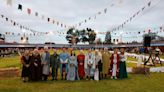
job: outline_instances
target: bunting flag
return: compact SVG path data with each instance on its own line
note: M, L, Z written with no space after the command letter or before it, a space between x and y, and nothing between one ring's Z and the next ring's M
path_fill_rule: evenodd
M149 8L151 4L151 0L148 4Z
M141 10L137 11L137 12L133 14L134 15L130 17L129 20L124 21L126 22L123 22L121 26L122 26L123 29L123 26L127 24L127 22L133 21L131 20L136 17L138 14L139 16L140 11ZM142 9L142 11L146 8L150 7L151 3L151 1L150 1L145 5L149 5L146 7L147 6L142 7L141 11ZM115 31L120 29L120 25L117 27L112 29L111 32Z
M6 5L12 6L12 0L6 0Z
M142 9L142 11L145 9L145 5Z
M35 16L38 16L38 12L35 12Z
M104 11L104 13L107 13L107 8L105 8Z
M20 4L18 4L18 10L21 10L22 12L22 5Z
M43 14L42 16L42 20L44 20L45 16Z
M6 21L8 21L8 18L6 16Z
M31 9L27 8L27 12L30 16L31 12Z
M47 21L50 22L50 18L47 18Z
M54 24L55 24L55 20L53 19L48 18L50 17L45 17L44 15L41 15L41 19L44 20L46 18L47 22ZM32 15L31 14L33 10L29 8L26 8L27 10L28 15ZM22 12L22 7L24 7L20 4L18 4L18 10L21 10ZM34 13L36 17L41 14L37 13L39 12L36 12ZM62 26L60 24L60 28L61 27L65 27L63 25L65 24L62 24ZM59 22L55 25L59 26ZM51 20L52 20L52 21L51 22ZM53 20L54 20L54 21L53 22Z
M2 19L4 16L5 15L1 15Z
M4 21L6 21L12 24L12 25L17 27L21 29L21 30L24 29L28 31L30 31L34 33L35 32L39 34L46 34L43 32L39 32L29 28L30 27L26 27L22 25L21 24L16 22L17 21L12 20L5 16L1 14L1 16L4 16L2 18L6 20ZM8 34L10 34L10 32L5 33Z
M54 25L55 21L55 20L53 20L52 22Z

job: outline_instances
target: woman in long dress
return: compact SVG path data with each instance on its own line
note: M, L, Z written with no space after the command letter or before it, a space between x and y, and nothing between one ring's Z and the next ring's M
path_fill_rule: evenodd
M117 53L118 49L116 48L115 47L114 52L111 57L110 71L111 75L111 79L117 79L119 76L119 71L120 63L119 54Z
M69 58L68 65L68 69L67 80L74 81L75 80L79 80L78 72L77 61L77 57L75 56L76 55L71 52L71 54Z
M30 60L29 51L27 50L25 51L23 56L21 56L21 62L23 66L22 69L22 74L21 75L23 82L27 82L29 79L30 72L29 68L30 64Z
M121 48L120 51L120 63L119 76L120 80L121 79L129 77L127 76L126 63L126 59L127 59L126 55L124 51L124 48Z

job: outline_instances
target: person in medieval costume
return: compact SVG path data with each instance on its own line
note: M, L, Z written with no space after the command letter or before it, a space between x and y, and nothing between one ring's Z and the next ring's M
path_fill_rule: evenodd
M71 52L71 54L68 61L68 67L67 80L74 81L75 80L79 80L78 71L77 61L77 57L76 57L75 53Z
M107 78L108 72L109 74L109 70L110 66L109 68L110 64L110 61L111 63L110 58L110 54L108 50L108 48L104 48L104 51L102 53L102 70L103 78Z
M119 54L120 58L120 63L119 76L120 80L121 79L129 77L127 75L126 65L126 61L127 57L125 53L124 48L121 48L120 51L120 56Z
M101 64L102 60L102 56L101 53L97 50L95 50L95 65L96 65L94 79L96 80L100 80L100 72L102 69L102 62Z
M29 77L30 81L38 81L42 79L42 70L41 61L41 57L39 53L38 49L34 49L34 50L30 59L30 68L29 66L30 70L30 79Z
M118 49L116 48L114 48L114 52L111 57L110 69L111 79L117 79L119 76L119 72L120 62L120 58L118 53Z
M21 75L23 82L27 82L29 80L30 70L29 71L30 61L29 50L25 50L25 51L23 55L22 57L21 55L21 62L23 66L22 69L22 74Z
M94 52L93 54L91 48L85 56L85 62L84 64L86 77L87 81L89 77L90 80L92 80L94 79L95 65L95 57Z
M63 52L59 54L61 55L59 55L60 61L60 67L61 77L62 81L64 76L65 80L66 80L67 73L68 65L69 54L66 52L66 48L63 48Z
M51 67L52 73L52 80L57 80L58 71L59 65L59 55L57 54L57 50L55 48L53 53L50 57L50 64L52 68Z
M41 60L42 60L42 65L43 69L42 67L43 71L42 69L43 79L45 81L47 81L50 71L50 54L48 50L48 48L46 45L44 48L44 52L43 52Z
M78 68L78 72L80 79L83 79L85 75L84 66L85 55L84 55L82 50L80 50L80 54L77 56Z

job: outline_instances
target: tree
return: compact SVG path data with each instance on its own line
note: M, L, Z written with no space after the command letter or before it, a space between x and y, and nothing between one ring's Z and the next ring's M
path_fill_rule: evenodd
M67 34L66 38L68 42L73 44L74 43L78 44L76 43L80 42L84 42L82 43L89 42L89 44L93 44L96 38L96 34L95 31L90 28L88 28L81 30L75 30L74 28L70 28L67 32Z
M153 32L155 33L150 32L148 33L143 35L143 39L145 36L150 36L152 41L164 41L164 37L162 37L158 35L156 34L158 33Z
M88 40L89 44L93 44L96 38L96 34L95 31L89 28L86 29L88 36Z
M69 42L67 43L74 44L78 44L76 43L80 42L79 37L79 31L74 29L75 28L71 28L67 31L66 40Z
M105 38L105 43L110 44L111 44L111 33L109 32L107 32Z

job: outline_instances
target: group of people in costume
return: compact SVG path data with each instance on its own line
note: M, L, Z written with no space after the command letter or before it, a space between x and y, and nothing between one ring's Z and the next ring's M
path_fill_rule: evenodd
M89 80L97 80L105 79L109 77L111 77L111 79L118 79L127 78L126 63L126 55L124 49L125 48L121 48L119 54L117 47L116 49L115 47L113 52L109 52L108 48L100 49L101 50L96 49L96 50L91 49L87 50L85 54L83 50L79 50L79 54L76 54L74 50L72 50L68 52L66 48L62 48L62 52L58 53L57 54L57 49L53 49L53 54L50 54L49 50L47 46L45 46L43 51L41 53L38 49L34 49L31 53L27 49L21 57L21 62L23 66L22 69L22 78L24 82L29 81L40 81L42 80L47 81L49 76L52 75L51 79L53 80L57 80L61 78L61 80L69 80L71 81L84 79ZM59 76L59 69L60 70L60 78Z

